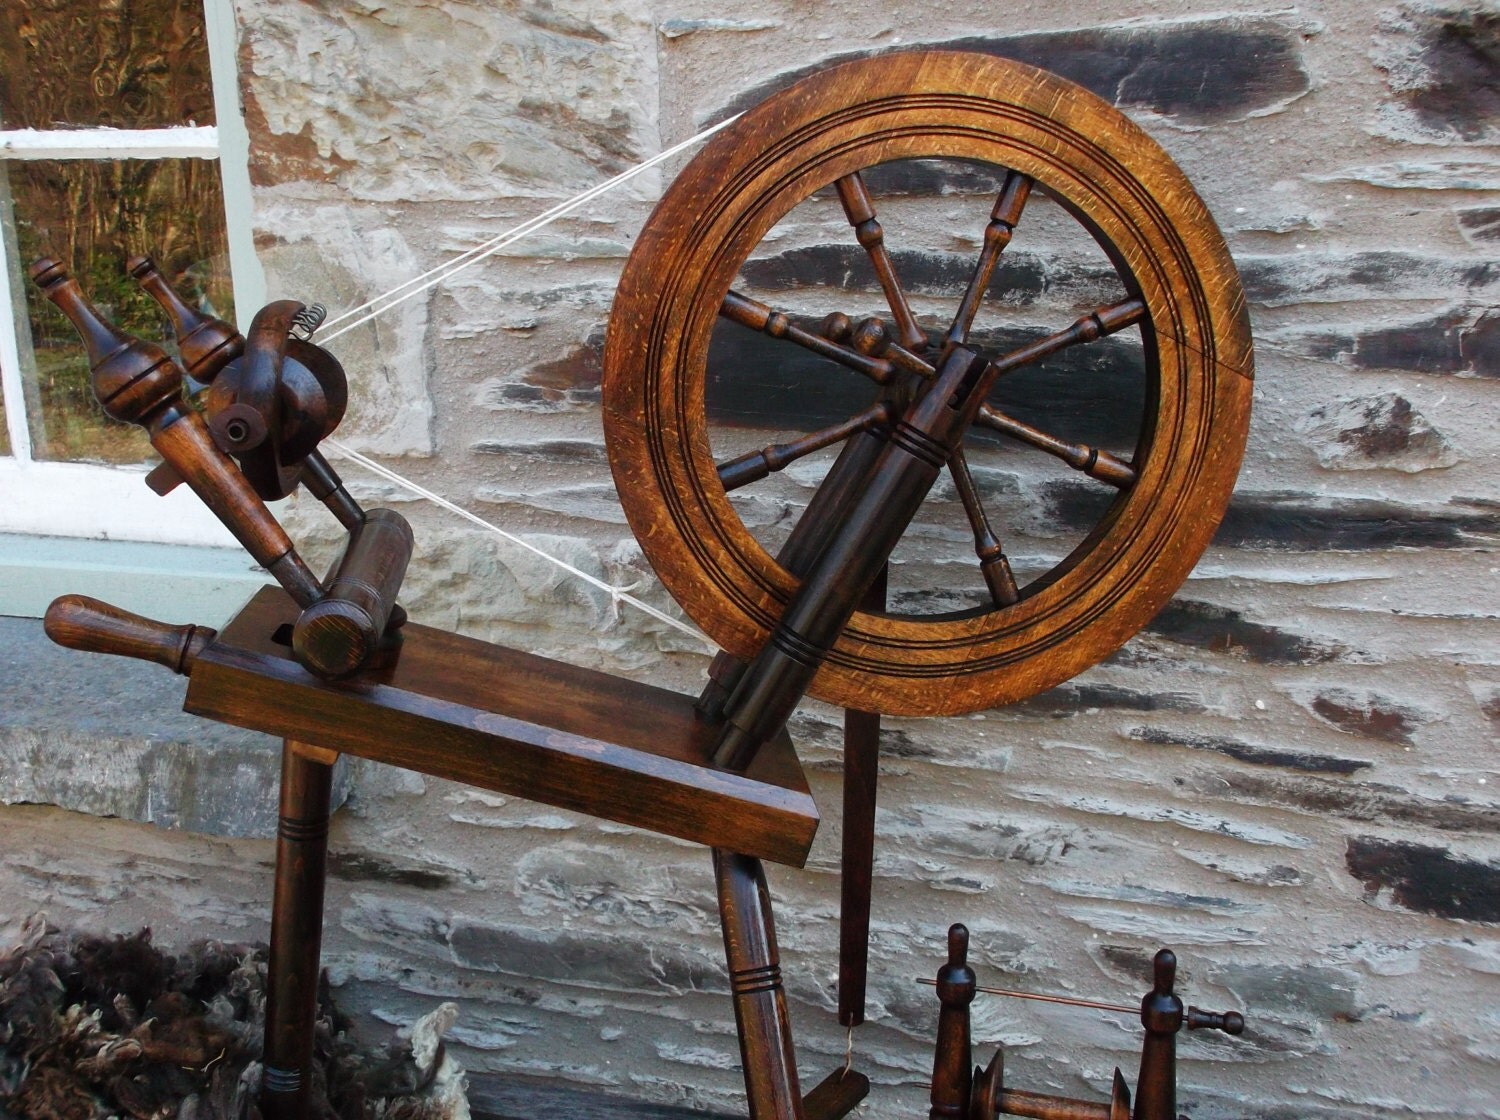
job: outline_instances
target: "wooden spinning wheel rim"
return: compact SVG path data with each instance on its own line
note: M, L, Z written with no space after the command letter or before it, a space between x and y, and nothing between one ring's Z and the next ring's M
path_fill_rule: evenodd
M643 230L622 276L609 325L603 385L605 430L611 464L627 517L649 560L686 612L728 651L745 658L759 650L798 584L743 526L721 485L707 435L704 401L708 342L736 272L772 225L813 192L860 169L897 159L950 158L988 162L1030 176L1088 227L1147 311L1141 326L1148 367L1147 413L1134 463L1137 477L1081 545L1014 605L929 618L856 613L811 687L812 695L846 707L897 714L951 714L1018 700L1058 684L1116 650L1166 603L1206 547L1228 500L1246 438L1252 371L1248 322L1238 276L1209 213L1178 168L1154 142L1114 108L1074 84L1022 64L977 54L930 52L887 56L831 68L770 98L713 139L678 177Z

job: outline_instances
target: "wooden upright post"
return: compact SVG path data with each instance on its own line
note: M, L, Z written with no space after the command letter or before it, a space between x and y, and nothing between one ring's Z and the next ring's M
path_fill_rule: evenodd
M269 962L261 1110L266 1120L300 1120L307 1115L307 1092L313 1054L325 887L327 838L331 808L332 770L338 754L286 739L283 750L276 863Z

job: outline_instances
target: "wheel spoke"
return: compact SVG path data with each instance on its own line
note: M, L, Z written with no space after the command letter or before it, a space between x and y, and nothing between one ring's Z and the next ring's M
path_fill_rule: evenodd
M718 477L727 492L763 478L816 451L844 440L858 432L873 429L889 423L893 417L892 406L882 401L840 423L808 434L786 443L769 445L716 466Z
M855 172L836 181L835 186L846 217L870 259L899 331L901 345L910 350L919 351L927 347L926 334L917 323L901 287L888 252L885 247L883 230L876 217L873 205L859 172Z
M972 277L954 321L947 334L948 345L961 345L966 340L981 300L1003 251L1008 245L1029 196L1032 179L1012 170L1005 179L983 236L983 246Z
M1019 590L1001 542L991 526L982 506L965 454L960 447L949 459L948 466L973 531L975 552L980 562L981 571L994 602L999 608L1019 602Z
M1144 317L1146 309L1143 300L1137 296L1098 308L1080 317L1069 327L1012 351L990 362L996 376L1003 375L1074 345L1093 341L1137 323Z
M863 374L881 385L889 382L896 373L893 361L866 355L794 324L786 314L731 290L726 296L720 308L720 315L741 325L774 338L784 339Z
M983 404L976 418L977 423L1055 456L1091 477L1120 489L1129 488L1136 480L1137 474L1133 467L1108 451L1065 441L1009 416L988 404Z

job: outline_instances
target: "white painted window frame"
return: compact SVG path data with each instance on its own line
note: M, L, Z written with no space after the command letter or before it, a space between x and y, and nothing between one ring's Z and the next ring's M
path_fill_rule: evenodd
M144 486L144 469L34 460L26 410L17 312L24 304L19 279L27 262L17 261L13 222L7 213L0 213L0 385L11 453L0 457L0 533L223 546L235 544L231 536L185 486L163 500ZM194 158L218 160L222 179L231 274L241 329L265 298L265 278L253 248L248 136L238 94L233 0L203 0L217 125L125 130L114 129L0 130L0 160L55 159Z

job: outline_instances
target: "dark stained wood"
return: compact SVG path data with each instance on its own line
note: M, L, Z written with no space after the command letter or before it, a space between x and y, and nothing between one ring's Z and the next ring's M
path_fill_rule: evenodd
M838 1021L847 1028L859 1025L865 1017L876 814L878 793L880 714L848 710L844 711L842 837L840 872L840 933L838 999ZM885 609L889 569L883 569L865 595L860 607L868 611Z
M969 1006L975 997L976 975L967 963L969 936L967 928L960 924L953 924L948 931L948 958L937 974L936 988L941 1005L930 1094L929 1120L968 1120L973 1074Z
M354 531L364 519L364 511L347 491L342 480L320 451L313 449L303 460L300 480L304 487L330 509L346 530Z
M838 344L822 335L797 326L785 314L749 297L730 290L724 298L720 312L725 318L774 338L783 339L801 346L864 375L880 385L890 381L896 371L893 363L882 358L869 356L857 349Z
M270 949L268 962L263 1076L260 1103L264 1120L302 1120L306 1113L314 1043L333 767L289 739L283 749Z
M789 1017L781 977L770 896L760 860L716 848L713 855L724 941L746 1085L750 1120L803 1120L804 1114Z
M947 459L952 454L995 376L993 363L962 348L949 348L929 391L913 403L896 426L885 449L844 520L816 560L764 646L750 662L726 709L726 724L713 756L721 766L741 769L768 738L782 728L921 505Z
M762 858L802 865L819 819L784 724L807 691L847 707L844 871L839 1018L852 1027L864 1014L880 712L953 713L1029 696L1100 660L1154 615L1196 561L1225 505L1244 442L1252 371L1243 294L1217 229L1171 160L1120 113L1057 78L1002 59L928 52L834 67L744 116L706 147L662 202L630 259L611 320L603 389L610 458L631 523L667 586L725 649L700 700L418 626L406 627L395 601L413 544L397 514L360 511L315 448L342 417L347 387L339 363L305 339L317 324L292 300L263 307L237 354L232 327L191 313L146 260L131 268L174 318L189 359L210 382L206 421L182 399L182 371L162 352L108 325L54 262L38 262L33 275L85 335L97 393L110 415L144 425L166 462L153 487L187 481L294 597L262 591L221 635L148 623L84 600L63 602L48 627L66 644L145 658L190 675L187 711L285 737L262 1106L270 1120L299 1120L311 1054L332 766L340 751L710 845L751 1120L835 1120L859 1103L869 1081L845 1068L802 1098ZM887 161L934 156L988 163L1006 172L971 280L937 362L919 356L929 342L907 303L860 169ZM708 458L702 397L709 337L722 318L856 371L876 383L873 403L822 429L717 466ZM973 348L967 336L1034 182L1074 213L1115 264L1122 294L1067 326L995 357ZM1084 546L1022 594L967 470L962 439L980 422L1116 488ZM799 202L832 184L888 299L896 327L833 313L816 332L729 287L759 240ZM997 378L1124 329L1140 330L1149 409L1130 461L1017 422L984 404ZM975 1081L969 1009L977 989L964 926L952 925L936 988L941 1005L931 1088L932 1120L984 1120L1003 1112L1049 1120L1123 1120L1130 1097L1117 1071L1111 1102L1102 1105L1005 1088L1002 1054ZM884 613L882 579L888 559L944 466L953 469L993 607L918 620ZM1186 1025L1238 1032L1242 1017L1189 1010L1172 992L1176 958L1163 949L1140 1014L1146 1030L1134 1120L1175 1120L1175 1032ZM726 493L840 440L846 447L778 557L769 557L739 521ZM305 481L354 534L326 595L263 504Z
M127 261L126 269L163 309L171 321L182 365L188 374L205 385L212 382L224 366L244 353L244 339L238 330L223 320L204 314L188 304L167 282L149 256L136 256Z
M182 398L183 372L159 346L130 337L109 323L86 299L76 283L55 261L43 259L31 266L32 279L68 317L82 336L90 359L93 390L105 412L113 418L145 427L153 446L178 476L196 492L260 565L264 566L301 605L311 605L322 593L317 580L293 549L292 542L239 470L214 443L201 416Z
M1153 987L1141 1000L1141 1020L1146 1032L1142 1047L1140 1066L1135 1091L1134 1120L1177 1120L1176 1097L1175 1040L1184 1020L1184 1005L1174 992L1176 957L1170 949L1160 949L1153 959Z
M967 933L959 924L949 930L949 960L933 982L942 1004L932 1086L932 1117L962 1117L966 1120L991 1120L1000 1115L1028 1116L1037 1120L1178 1120L1175 1104L1175 1036L1184 1025L1240 1034L1244 1027L1244 1017L1237 1012L1211 1013L1192 1008L1184 1015L1182 1002L1173 993L1176 957L1168 948L1158 951L1153 962L1153 988L1143 997L1138 1014L1145 1029L1136 1104L1132 1113L1130 1091L1118 1067L1114 1071L1109 1102L1088 1101L1009 1088L1005 1084L1003 1048L998 1049L987 1068L973 1070L972 1081L963 1081L970 1050L969 1005L976 992L1130 1014L1137 1009L1090 999L1034 993L979 985L966 965Z
M223 369L205 396L210 428L219 447L236 457L256 492L268 502L289 495L302 479L305 459L316 453L317 444L337 427L347 406L347 379L341 366L327 351L291 334L292 328L307 315L307 309L297 301L281 300L260 308L251 324L242 356Z
M1019 601L1020 593L1010 564L1002 545L985 512L964 452L961 447L948 459L948 467L973 532L975 552L980 564L981 573L995 605L999 607L1009 606Z
M131 657L159 664L183 676L190 673L197 657L216 636L214 630L194 625L175 626L144 618L93 598L80 595L67 595L54 600L48 607L44 620L44 631L54 643L76 650Z
M1014 172L1007 172L983 236L981 254L947 336L948 345L960 345L965 343L982 299L1001 255L1010 242L1033 185L1030 179Z
M840 939L838 996L838 1021L847 1028L864 1023L868 966L868 948L872 890L876 800L878 789L880 714L850 710L845 711L842 840L840 887Z
M889 254L884 245L884 234L865 186L858 171L836 180L835 187L843 209L860 245L866 250L898 327L902 345L911 350L922 350L928 344L925 333L918 324L899 282Z
M716 728L696 715L691 697L408 623L400 652L395 664L342 683L324 682L307 673L271 635L298 614L274 588L260 592L197 659L184 706L191 713L707 844L728 846L781 863L802 866L819 821L817 810L785 733L779 734L745 774L723 773L708 764Z
M382 646L415 540L409 526L403 517L388 509L374 509L354 528L324 597L301 613L293 630L292 649L298 661L311 672L326 679L342 679L364 667Z
M787 338L775 311L729 291L760 240L802 201L877 164L938 157L991 165L1017 177L1001 189L987 234L991 257L1020 211L1024 179L1078 215L1115 264L1120 296L1072 325L996 359L996 376L1121 329L1140 330L1148 411L1129 463L1090 447L1065 452L1114 487L1082 547L1014 602L960 615L921 618L857 611L841 629L807 687L812 695L847 708L903 714L951 714L1021 699L1060 683L1113 651L1160 610L1208 542L1230 494L1248 425L1252 364L1243 292L1221 236L1187 180L1155 143L1117 110L1070 83L1015 62L960 53L915 52L830 67L747 113L710 141L672 186L637 241L614 303L605 351L604 416L612 469L631 525L661 578L690 616L732 655L753 660L797 603L805 576L762 548L741 521L710 460L703 387L711 338L721 313ZM854 457L870 438L858 433L844 447ZM808 331L797 347L827 352ZM851 196L851 221L865 213ZM879 360L904 372L887 351ZM850 366L849 352L827 354Z
M849 1113L867 1097L870 1087L868 1077L856 1070L842 1068L834 1071L810 1091L803 1100L803 1110L806 1120L838 1120Z
M987 403L982 407L976 420L979 424L1009 436L1058 458L1077 470L1120 489L1128 488L1137 480L1135 469L1108 451L1062 440L1005 414Z
M720 465L717 469L719 480L727 492L765 477L816 451L842 441L854 434L889 424L893 417L891 406L885 401L879 401L841 423L782 444L772 444L758 451L752 451Z

